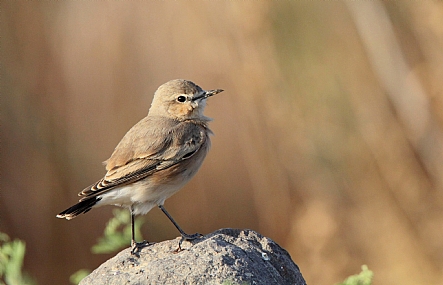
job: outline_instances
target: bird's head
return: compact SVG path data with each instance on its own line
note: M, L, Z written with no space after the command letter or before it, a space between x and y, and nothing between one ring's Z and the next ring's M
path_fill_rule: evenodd
M154 116L163 116L182 120L204 118L203 113L206 103L207 98L224 91L220 89L206 91L197 85L190 81L181 79L174 79L160 86L155 93L149 112L149 115Z

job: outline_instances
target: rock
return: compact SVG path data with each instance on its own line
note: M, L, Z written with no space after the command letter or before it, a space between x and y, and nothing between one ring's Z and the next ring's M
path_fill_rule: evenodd
M298 267L291 259L290 255L271 239L264 237L252 230L221 229L191 242L183 242L182 246L183 250L176 253L180 239L169 240L145 247L140 252L139 257L131 255L129 247L104 263L81 281L79 285L100 284L135 284L139 285L152 284L219 284L230 285L257 284L302 285L306 284Z

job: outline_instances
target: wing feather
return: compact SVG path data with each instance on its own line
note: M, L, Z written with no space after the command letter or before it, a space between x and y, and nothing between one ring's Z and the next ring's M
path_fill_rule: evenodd
M188 121L178 122L171 119L151 117L146 117L138 123L128 132L117 146L110 158L106 162L107 173L103 178L79 193L82 197L81 201L90 197L100 195L115 188L138 181L157 172L168 168L195 155L206 141L210 132L205 121Z

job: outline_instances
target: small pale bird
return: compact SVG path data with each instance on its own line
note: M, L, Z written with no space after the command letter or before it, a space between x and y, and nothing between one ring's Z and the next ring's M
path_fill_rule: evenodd
M81 198L78 203L60 213L57 217L69 220L96 207L106 205L115 205L128 208L131 214L132 230L131 253L134 254L148 243L145 241L136 243L134 233L134 216L148 213L153 207L158 206L176 227L182 236L179 246L183 240L192 240L200 236L199 234L186 234L174 220L164 207L165 200L182 188L197 172L210 148L210 140L209 135L213 133L208 127L208 123L211 119L202 115L208 98L223 91L219 89L207 91L190 81L179 79L168 82L160 86L155 93L148 115L131 128L119 143L109 159L105 161L107 172L104 177L78 194Z

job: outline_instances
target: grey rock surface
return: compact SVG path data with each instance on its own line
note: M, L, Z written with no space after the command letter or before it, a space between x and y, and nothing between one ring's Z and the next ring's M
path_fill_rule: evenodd
M275 242L251 230L221 229L191 242L183 242L182 246L183 250L177 253L176 252L180 238L166 241L145 247L140 252L139 258L130 254L130 248L124 250L104 263L81 281L79 285L100 284L135 284L139 285L152 284L215 284L234 285L259 284L302 285L306 284L298 267L291 259L290 255Z

